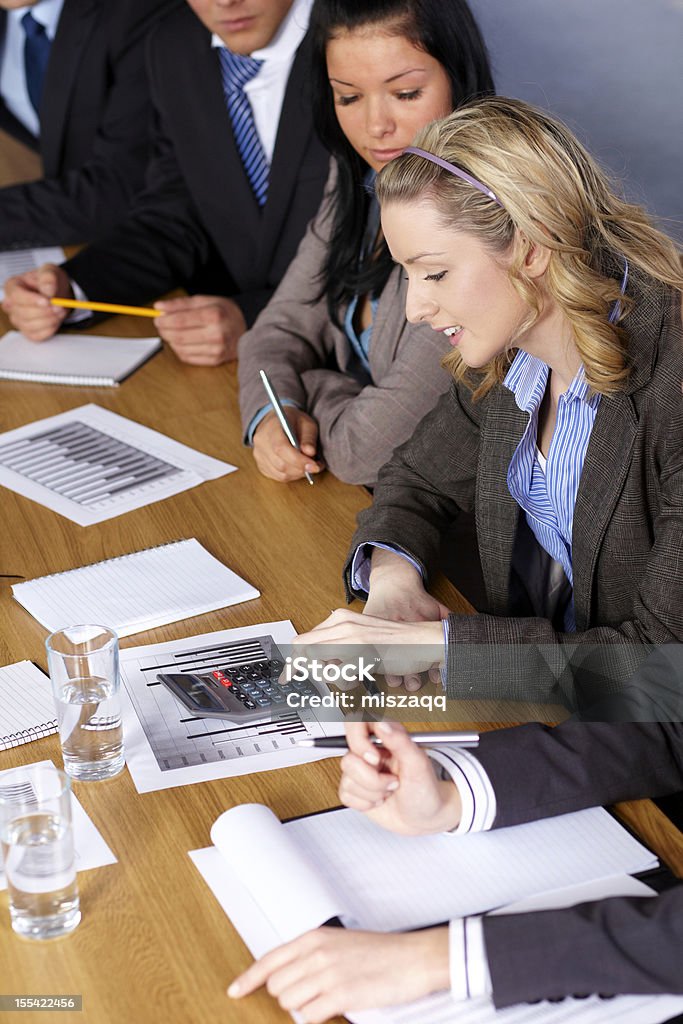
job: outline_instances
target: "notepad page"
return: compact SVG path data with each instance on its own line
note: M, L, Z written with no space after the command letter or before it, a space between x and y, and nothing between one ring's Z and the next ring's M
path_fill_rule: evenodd
M656 858L602 808L594 808L509 828L462 836L440 835L408 837L387 832L357 812L346 809L289 822L284 826L316 863L319 874L338 891L344 911L341 919L350 926L385 931L421 927L453 918L482 913L542 891L558 889L597 878L644 871L657 864Z
M160 338L126 338L91 335L60 334L41 344L30 341L19 332L11 331L0 338L0 377L28 378L38 380L67 383L77 381L84 382L89 378L114 384L127 376L161 346Z
M0 302L4 297L4 282L11 276L23 274L40 266L45 263L61 264L65 258L64 250L60 247L40 247L9 250L0 253Z
M0 668L0 750L5 750L51 733L56 733L58 729L56 714L49 678L29 661L24 661Z
M287 833L274 813L267 807L257 804L244 804L231 809L220 816L211 828L211 839L223 860L222 873L231 876L231 891L233 902L230 913L235 924L242 930L235 918L237 914L243 923L247 924L234 901L239 897L243 900L247 894L257 903L265 919L253 935L253 922L249 923L251 939L261 946L270 932L276 939L270 947L288 941L338 915L341 908L340 897L319 873L308 852Z
M258 591L214 557L194 538L133 553L65 572L13 585L14 598L42 624L52 631L72 624L89 622L107 625L122 637L259 597Z

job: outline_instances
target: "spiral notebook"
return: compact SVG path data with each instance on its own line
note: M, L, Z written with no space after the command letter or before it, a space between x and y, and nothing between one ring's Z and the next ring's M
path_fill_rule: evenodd
M58 726L49 678L28 660L0 668L0 752L57 732Z
M31 342L17 331L10 331L0 339L0 379L82 386L100 386L115 387L151 357L162 346L159 338L126 338L91 335L60 334L43 343Z
M224 565L193 538L179 541L117 557L75 569L12 585L13 596L30 614L51 631L75 624L92 623L108 626L122 637L259 597L259 591Z

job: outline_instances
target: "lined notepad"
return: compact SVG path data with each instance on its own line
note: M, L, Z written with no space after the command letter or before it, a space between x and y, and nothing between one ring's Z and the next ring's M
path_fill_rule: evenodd
M13 585L12 589L15 599L42 624L52 631L72 624L95 623L108 626L122 637L259 597L260 592L215 558L194 538L147 549L64 572Z
M58 726L49 678L30 662L23 661L9 666L0 667L0 750L6 750L44 736L57 732Z
M10 331L0 339L0 379L82 386L104 386L115 387L161 348L160 338L126 338L68 334L58 335L43 343L31 342L17 331Z
M0 253L0 300L4 299L4 282L11 276L22 274L35 269L45 263L61 264L65 258L64 250L60 247L39 247L8 250Z

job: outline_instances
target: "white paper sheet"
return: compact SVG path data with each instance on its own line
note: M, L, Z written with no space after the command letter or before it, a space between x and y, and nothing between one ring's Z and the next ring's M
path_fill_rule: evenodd
M117 859L103 838L101 834L72 791L71 797L76 869L80 871L115 863ZM0 891L6 890L6 879L0 863ZM30 767L52 765L50 760L38 762ZM0 789L2 786L2 779L8 770L0 771Z
M78 334L60 334L43 343L34 343L17 331L10 331L0 338L0 379L86 386L115 386L162 347L160 338L131 338Z
M121 637L189 618L210 611L258 598L260 592L233 572L192 538L120 556L76 569L12 585L13 597L42 624L52 632L74 623L105 623Z
M58 731L56 709L49 678L28 660L0 668L0 751L11 748Z
M324 829L327 842L310 844L322 821L356 814L344 810L285 823L277 840L277 822L269 821L250 804L224 813L217 823L222 855L215 846L188 854L255 957L259 957L296 934L287 924L287 913L295 919L299 934L319 925L335 913L348 918L349 896L354 903L356 885L367 890L366 899L383 907L381 914L370 908L360 913L358 927L387 930L403 917L399 928L413 927L423 917L415 905L415 893L425 894L439 878L435 923L457 916L447 909L453 904L470 905L469 893L454 893L448 877L467 878L466 890L474 883L484 901L474 912L482 912L493 901L486 894L486 883L491 881L493 869L487 857L474 859L481 879L473 879L473 863L466 858L470 873L464 874L458 852L466 842L481 838L506 837L521 829L526 831L525 848L535 825L547 826L545 840L538 833L535 841L559 853L564 877L586 875L586 863L573 844L566 850L567 833L578 827L584 842L600 817L611 820L612 829L599 827L591 855L596 857L594 873L581 882L541 894L542 871L534 894L500 908L500 913L547 909L614 896L655 896L650 888L628 875L609 873L617 865L635 865L628 870L644 870L657 860L600 808L535 823L476 836L424 836L433 845L449 847L454 857L450 870L424 850L417 861L415 849L405 851L401 896L392 889L396 864L375 852L377 865L367 858L374 853L365 841L353 842L345 823L343 834L334 826ZM404 1005L345 1015L355 1024L482 1024L658 1024L683 1011L683 998L674 996L623 996L608 1000L567 998L560 1003L525 1004L497 1011L489 997L455 1004L447 992ZM251 868L255 845L266 847L271 864L282 854L288 865L286 893L278 889L257 865L254 873ZM508 861L498 849L497 873L504 864L507 883L520 867L528 889L533 875L515 858L519 850L512 842ZM346 841L340 850L346 869L323 860L337 843ZM314 860L319 880L314 888L306 877L306 864ZM374 881L368 886L362 878L368 870ZM327 899L331 881L336 882L336 892ZM234 845L237 828L242 833L238 845ZM389 837L403 845L407 837ZM520 883L513 883L508 891L519 891ZM261 901L266 899L276 904L266 908ZM225 824L235 814L232 829ZM618 840L617 829L629 842ZM397 903L389 905L388 891ZM603 870L604 878L594 877Z
M176 494L204 482L234 472L236 467L203 454L151 429L96 405L90 404L41 420L35 421L0 435L0 484L84 526L95 524Z
M302 764L344 752L300 748L295 745L299 739L340 734L343 720L341 713L328 708L318 712L307 709L238 726L212 718L192 719L186 710L164 686L155 683L157 672L207 670L224 666L229 646L235 644L253 646L252 659L261 660L259 638L271 638L276 645L288 644L296 633L290 621L282 621L194 636L175 641L123 649L120 654L127 767L139 793L147 792L214 779L230 777ZM328 692L322 683L319 692Z
M60 247L40 247L38 248L19 249L0 252L0 302L4 297L4 283L9 277L25 273L47 263L61 264L65 258L64 250Z

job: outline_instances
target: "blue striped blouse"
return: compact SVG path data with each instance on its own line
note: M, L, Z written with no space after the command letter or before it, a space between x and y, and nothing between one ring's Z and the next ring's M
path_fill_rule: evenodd
M549 369L541 360L519 349L503 383L514 395L517 406L529 415L528 425L508 467L507 482L510 493L525 512L528 524L542 548L562 566L569 582L573 587L572 550L572 532L574 508L585 457L600 400L600 394L590 394L582 366L567 391L559 397L556 424L548 453L544 473L537 456L538 413L548 383ZM565 614L565 629L575 630L573 601Z

